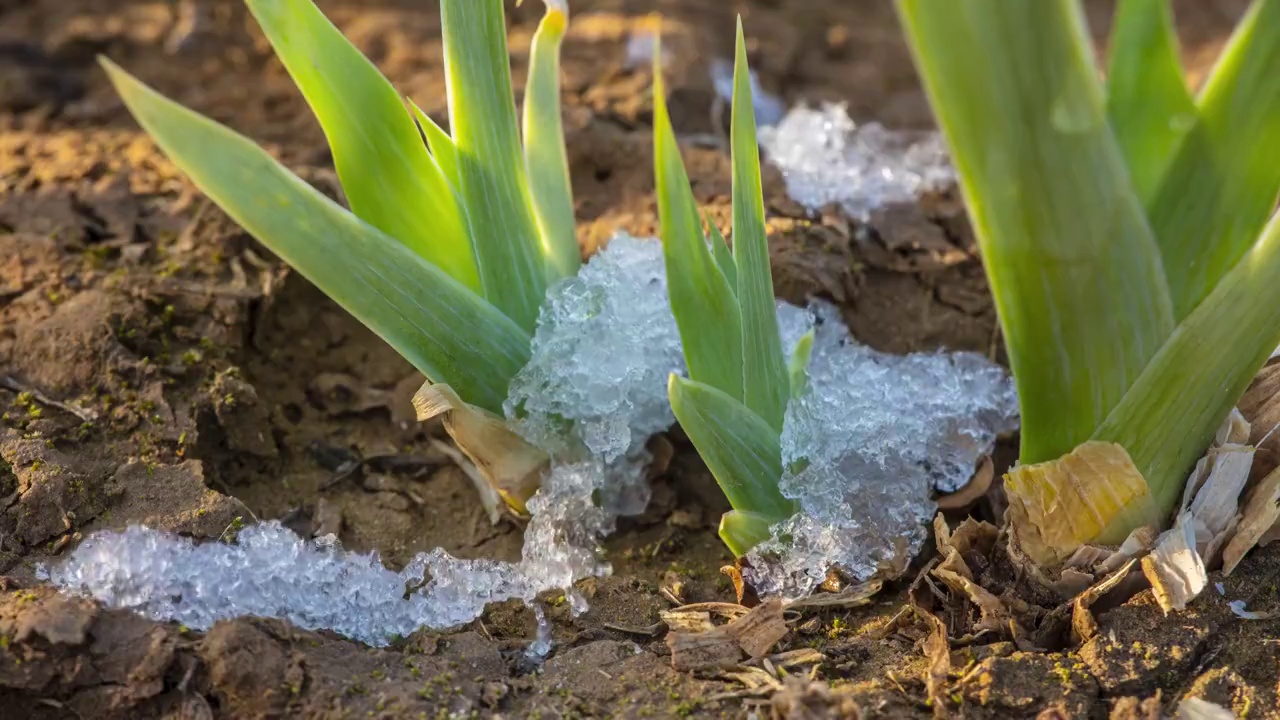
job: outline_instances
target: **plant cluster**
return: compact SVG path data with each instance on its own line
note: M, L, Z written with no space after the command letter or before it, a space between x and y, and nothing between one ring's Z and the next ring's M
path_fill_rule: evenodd
M1077 0L896 0L924 85L950 148L981 249L1022 404L1021 464L1053 461L1088 441L1114 442L1125 449L1151 492L1092 540L1116 542L1138 523L1161 522L1176 501L1191 465L1280 339L1280 223L1273 217L1280 174L1280 0L1256 0L1197 96L1190 94L1178 65L1171 13L1166 0L1121 0L1115 17L1106 82L1101 81ZM246 0L249 7L313 110L329 142L350 212L303 182L247 139L156 94L107 60L103 62L127 106L175 164L236 221L384 339L451 397L497 423L511 379L529 359L531 338L548 285L576 273L580 264L559 105L559 53L568 18L564 4L550 2L533 42L521 129L513 96L501 0L440 0L448 94L448 132L397 91L308 0ZM689 373L669 379L670 406L735 508L722 521L721 535L733 551L742 555L797 509L780 491L780 438L788 402L804 387L811 335L786 355L779 335L771 277L749 70L739 22L732 103L732 246L698 213L667 111L657 59L654 72L654 159L669 293Z
M1099 537L1078 539L1117 543L1139 524L1163 525L1180 497L1189 471L1259 368L1280 344L1280 222L1274 215L1280 175L1280 0L1255 0L1198 93L1192 97L1181 72L1168 0L1121 0L1115 14L1105 83L1100 77L1079 1L896 0L929 100L952 153L962 192L979 241L1021 402L1021 464L1051 462L1090 440L1114 443L1126 450L1150 491L1121 512ZM1081 488L1082 513L1108 488Z

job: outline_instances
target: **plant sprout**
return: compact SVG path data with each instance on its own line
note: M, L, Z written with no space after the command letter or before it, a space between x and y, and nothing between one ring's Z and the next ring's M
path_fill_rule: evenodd
M1147 484L1148 493L1105 518L1100 533L1076 540L1117 543L1139 524L1163 524L1180 497L1188 473L1250 381L1280 342L1280 220L1273 216L1280 174L1280 0L1255 1L1197 95L1189 93L1178 64L1171 12L1166 0L1121 0L1116 13L1106 84L1100 80L1081 8L1076 0L896 0L924 86L952 154L992 288L1022 406L1021 464L1053 461L1090 440L1122 446ZM1110 487L1052 488L1071 512L1098 514Z
M125 104L173 162L234 220L397 350L432 382L449 386L463 402L489 414L500 413L511 379L529 358L532 331L548 284L576 272L580 261L559 108L559 48L568 21L563 3L550 3L534 38L524 111L524 145L520 138L507 51L502 0L441 0L450 133L415 106L410 107L378 70L307 0L246 0L251 12L316 115L327 138L350 213L308 185L248 139L161 96L106 59L102 61Z
M784 356L779 333L769 261L756 130L742 25L738 19L731 128L733 252L714 224L708 223L710 237L704 233L667 110L658 61L654 65L654 146L656 183L670 299L680 333L690 378L671 375L668 393L675 416L700 453L734 509L722 518L719 535L738 556L769 536L771 526L791 516L797 508L777 489L782 473L780 436L789 397L803 385L804 367L813 336L803 339L790 361Z

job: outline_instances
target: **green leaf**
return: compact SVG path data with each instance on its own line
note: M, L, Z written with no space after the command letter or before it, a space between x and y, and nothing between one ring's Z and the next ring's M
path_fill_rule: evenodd
M1168 164L1187 131L1196 122L1196 108L1185 82L1179 60L1170 0L1120 0L1116 9L1110 43L1107 88L1107 108L1109 120L1121 148L1137 193L1144 202L1151 198Z
M1084 21L1075 0L896 0L925 88L950 148L981 249L1004 332L1022 405L1022 464L1056 459L1091 437L1174 329L1173 312L1159 251L1105 116L1102 94Z
M737 294L742 320L744 400L747 406L780 433L789 395L790 385L780 341L765 225L765 213L750 78L741 20L738 18L731 135L733 178L732 190L733 250L737 268Z
M782 476L780 440L777 432L739 401L714 387L672 374L669 383L669 396L674 414L712 473L734 509L757 513L778 519L787 518L795 512L794 504L779 493L778 484Z
M1160 244L1178 319L1186 317L1251 246L1274 208L1280 184L1280 0L1257 0L1237 28L1198 97L1199 118L1173 159L1147 211Z
M734 293L713 257L703 235L692 193L668 114L658 61L661 52L655 52L654 89L654 161L661 231L670 298L690 376L741 400L743 396L743 374L741 316Z
M528 361L530 337L494 308L451 277L386 234L349 213L291 173L246 138L159 95L105 58L102 62L124 103L170 159L232 218L382 338L433 381L450 384L467 402L500 413L510 379Z
M470 214L479 270L489 300L527 331L534 329L548 280L547 260L535 221L519 137L506 41L502 0L441 0L441 17L452 136L457 150L460 192Z
M1261 238L1219 282L1211 294L1183 321L1095 434L1096 439L1122 444L1144 476L1161 508L1167 513L1177 504L1190 470L1259 369L1280 344L1280 222L1280 214L1272 217Z
M815 337L815 331L811 330L800 338L793 352L788 365L789 384L791 397L797 397L802 393L807 384L807 370Z
M247 5L318 118L331 147L337 172L353 213L398 240L475 292L483 292L468 220L457 195L427 151L400 96L371 63L323 16L310 0L247 0Z
M561 112L560 83L560 50L567 24L566 13L549 3L546 12L533 38L524 101L524 126L525 158L535 214L540 229L544 253L547 257L554 279L576 274L581 262L581 252L577 242L573 200Z
M730 289L736 296L737 290L737 268L735 259L724 236L716 225L708 216L704 218L708 229L707 236L707 241L711 247L712 256L725 278Z
M409 101L410 106L426 141L432 156L456 192L460 184L458 170L457 151L452 139L432 118L413 102Z
M771 535L770 529L773 524L779 522L780 518L749 512L733 510L722 515L719 530L719 534L724 543L736 557L742 557L758 544L769 539Z

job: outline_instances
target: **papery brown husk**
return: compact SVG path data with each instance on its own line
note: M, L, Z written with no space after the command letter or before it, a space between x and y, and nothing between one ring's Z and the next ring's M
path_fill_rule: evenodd
M413 403L421 422L440 415L449 435L493 489L512 509L521 514L527 514L525 503L538 489L549 462L547 454L529 443L511 429L502 418L481 408L465 403L449 385L428 382L415 393Z

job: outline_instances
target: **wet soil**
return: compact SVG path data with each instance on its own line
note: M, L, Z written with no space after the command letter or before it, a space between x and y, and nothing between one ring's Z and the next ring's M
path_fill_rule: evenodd
M1165 619L1146 593L1099 616L1100 631L1083 645L1035 648L980 641L955 658L942 695L926 691L928 630L903 613L907 587L892 586L866 606L804 614L778 649L814 648L824 658L809 670L767 682L675 672L655 622L672 601L733 600L732 584L718 569L732 560L713 532L724 503L697 457L675 434L676 455L645 516L627 521L607 546L615 576L582 583L592 610L577 619L550 597L557 649L540 669L523 658L535 624L530 612L513 604L492 607L483 619L451 633L419 633L385 650L269 620L242 619L199 633L56 595L35 581L34 570L95 530L141 523L211 541L255 518L279 518L303 534L336 532L348 548L377 549L391 566L436 545L465 557L518 557L520 527L488 522L466 477L432 446L440 428L413 422L407 399L420 380L408 364L209 205L136 128L93 61L104 53L164 92L262 142L308 180L337 196L332 162L319 129L242 6L229 0L0 0L0 718L740 717L755 709L790 717L1157 717L1189 693L1217 702L1248 718L1278 716L1279 620L1243 621L1230 612L1228 599L1265 612L1279 604L1280 552L1260 550L1189 612ZM762 84L788 101L845 101L855 119L928 128L929 115L887 1L578 0L564 61L566 112L581 245L589 254L618 229L651 234L657 223L651 176L649 74L626 60L628 40L662 11L674 115L698 198L723 227L729 224L729 178L723 115L706 72L710 59L730 57L734 12L742 12ZM857 223L833 210L811 217L786 198L777 174L765 176L778 295L797 302L815 294L838 302L859 339L882 350L969 349L1000 357L1000 340L975 245L956 197L931 197ZM405 93L438 118L445 107L437 15L430 0L330 0L320 5ZM1200 78L1246 2L1178 2L1188 71ZM509 14L517 79L540 7L530 2ZM1090 4L1096 32L1105 32L1107 3Z

